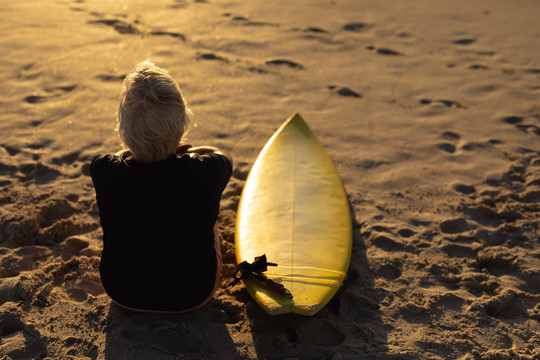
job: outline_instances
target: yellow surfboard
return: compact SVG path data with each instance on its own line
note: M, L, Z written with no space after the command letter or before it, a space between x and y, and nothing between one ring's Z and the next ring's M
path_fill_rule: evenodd
M246 279L245 284L250 294L265 311L272 315L291 313L314 315L328 303L343 283L350 262L352 247L352 226L350 210L344 187L332 161L320 142L298 113L288 119L275 133L263 148L251 170L242 193L237 215L235 243L237 263L245 261L253 262L255 257L266 254L268 261L278 263L278 267L269 267L265 275L291 292L292 299L279 294L256 279Z

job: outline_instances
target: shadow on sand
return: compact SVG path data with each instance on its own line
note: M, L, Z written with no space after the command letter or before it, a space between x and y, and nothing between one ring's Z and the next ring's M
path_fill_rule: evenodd
M328 305L314 316L310 317L293 314L274 316L267 315L253 300L247 304L247 316L251 319L254 345L259 359L282 359L286 358L307 359L389 359L387 344L387 335L379 307L382 296L374 289L374 276L369 267L365 246L361 234L361 225L353 220L353 250L347 278L342 287Z
M115 304L111 304L108 316L108 324L106 331L105 360L191 359L215 359L217 354L222 359L239 359L238 355L219 312L207 306L194 312L182 315L141 314L125 310Z
M267 315L251 298L244 287L235 296L243 304L239 309L247 321L252 335L255 357L259 359L387 359L392 358L387 351L387 335L378 306L384 295L374 289L374 277L368 262L360 224L353 222L353 251L346 281L333 299L319 313L311 317L292 314L276 316ZM210 304L197 311L182 315L139 314L127 311L114 304L110 306L106 331L105 360L187 359L242 359L238 346L232 339L226 326L227 320L217 304L222 300L214 299Z

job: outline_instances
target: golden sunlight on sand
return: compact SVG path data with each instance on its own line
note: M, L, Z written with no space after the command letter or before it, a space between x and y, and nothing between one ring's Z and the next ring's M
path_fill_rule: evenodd
M432 1L318 0L275 1L175 0L138 1L72 0L0 1L0 74L2 81L0 132L0 359L456 359L463 360L540 359L540 3L535 0ZM224 269L221 287L207 306L191 314L173 316L132 314L112 304L102 288L99 276L102 235L89 166L94 157L120 149L113 131L122 80L136 63L149 58L176 78L194 115L188 142L214 145L229 151L235 158L235 171L222 197L219 223ZM346 281L331 302L315 316L268 316L251 298L242 283L228 287L235 266L234 245L236 211L247 175L263 145L290 114L300 112L331 156L344 183L353 216L353 254Z

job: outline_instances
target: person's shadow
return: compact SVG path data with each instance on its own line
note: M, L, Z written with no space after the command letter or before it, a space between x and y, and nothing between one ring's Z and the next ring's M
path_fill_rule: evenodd
M106 329L105 359L110 360L191 359L214 359L217 353L221 359L240 359L225 325L227 319L222 319L223 315L213 307L208 305L196 311L180 315L168 315L137 313L125 310L112 302L108 315L108 321Z
M347 278L342 287L331 301L320 311L312 317L291 314L275 316L267 315L253 300L248 303L247 313L252 322L253 341L259 359L282 359L286 358L305 359L377 359L388 358L387 335L379 307L381 296L374 288L374 276L370 269L365 247L361 234L361 226L353 219L353 250Z
M251 333L250 347L254 351L243 352L241 344L235 344L227 327L227 323L236 323L220 305L222 300L214 298L209 304L198 310L184 315L164 315L133 313L111 303L106 329L105 360L188 359L242 359L246 356L262 359L379 359L388 358L387 335L378 306L382 296L374 288L374 278L367 259L366 250L361 234L361 225L353 222L353 250L347 278L335 297L318 313L311 317L291 314L275 316L267 315L249 296L246 289L238 285L239 291L232 296L246 307L240 311L245 312L247 331ZM227 282L226 276L222 286Z

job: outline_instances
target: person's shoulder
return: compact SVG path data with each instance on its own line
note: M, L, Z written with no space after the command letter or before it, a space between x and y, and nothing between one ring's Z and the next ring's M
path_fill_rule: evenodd
M218 152L213 152L211 153L203 154L203 155L192 153L182 155L182 158L189 159L190 165L201 169L206 172L222 172L227 173L232 172L232 165L230 161L227 156Z
M121 158L113 154L102 154L104 155L99 155L95 157L92 161L90 165L90 172L93 173L107 167L112 166L120 162L121 162Z
M104 154L94 157L91 163L91 166L98 166L103 164L112 163L116 161L118 157L113 154Z
M232 165L228 157L225 155L219 152L212 152L214 153L210 153L202 155L203 159L208 165L224 169L228 172L232 170Z
M218 151L219 152L208 153L210 154L205 154L205 156L209 156L213 158L215 160L220 161L224 161L228 163L230 163L230 162L227 156L222 153Z
M211 152L213 153L208 153L201 155L202 154L192 153L187 153L177 157L179 159L185 160L188 159L191 161L198 163L202 163L208 165L212 164L213 163L220 162L224 160L228 162L228 159L222 154L215 152Z
M219 152L215 152L211 154L207 154L213 158L215 171L221 175L217 176L222 179L223 187L224 187L232 175L232 165L231 161L228 156Z

